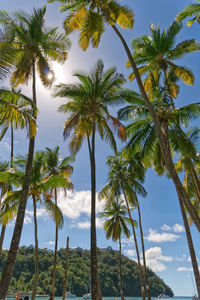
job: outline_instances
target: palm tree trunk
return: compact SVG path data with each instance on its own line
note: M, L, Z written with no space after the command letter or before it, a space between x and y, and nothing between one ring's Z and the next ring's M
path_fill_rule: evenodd
M22 192L20 200L19 205L18 211L12 238L10 248L7 257L6 263L3 270L1 279L0 284L0 299L5 299L7 294L10 282L13 272L15 262L20 241L23 225L26 207L28 195L32 165L34 153L35 138L31 137L29 141L28 157L27 162L24 179L22 188ZM35 66L35 62L33 59L33 81L32 86L33 98L33 102L36 108L36 85ZM35 117L36 119L36 114Z
M198 201L200 204L200 182L197 175L196 171L193 164L191 160L189 161L191 161L191 165L189 171L190 169L190 173L193 179L194 184L196 191Z
M34 223L35 239L35 264L34 268L35 268L33 284L31 299L32 300L34 300L36 295L37 290L38 276L38 240L37 235L38 237L37 230L37 213L36 200L35 196L33 196L33 200L34 214Z
M119 266L120 282L120 292L121 300L124 300L123 285L122 273L122 269L121 254L121 235L119 238Z
M130 50L126 42L121 34L115 25L111 25L113 29L121 41L123 45L131 65L136 78L139 89L144 101L148 108L155 126L155 130L161 150L163 159L164 159L166 167L174 183L178 195L181 199L186 207L191 217L199 232L200 232L200 219L194 207L190 201L187 195L180 179L175 169L172 158L171 154L171 150L166 144L166 140L161 128L161 124L159 118L150 101L149 100L144 88L140 75L134 60Z
M7 225L2 224L2 226L0 238L0 257L1 255L3 244L5 234L6 226Z
M54 256L53 272L52 275L52 287L51 289L52 299L54 299L55 290L56 276L56 272L57 258L58 242L58 226L56 223L55 243ZM55 203L57 206L57 190L55 187Z
M92 300L102 300L98 272L97 250L96 225L96 175L95 154L95 122L93 122L93 128L91 145L90 146L90 141L88 136L88 145L90 158L91 172L91 288Z
M128 200L126 196L126 193L122 184L122 189L124 196L128 212L128 213L131 223L133 234L135 245L137 257L139 272L141 288L141 295L143 299L144 300L145 300L145 292L143 276L142 267L140 261L140 256L137 241L135 230L134 223L131 214L129 205Z
M144 271L144 275L145 283L148 299L149 300L151 300L151 296L149 284L148 279L146 263L145 250L143 234L142 224L141 220L141 216L140 207L138 199L135 200L137 200L138 215L139 217L139 223L141 239L142 249L143 259ZM137 198L137 196L135 197Z
M68 269L68 260L69 244L69 237L67 237L66 253L65 258L66 256L65 267L65 271L63 285L63 289L62 300L65 300L66 294L67 281Z
M14 151L14 137L13 126L11 122L11 155L10 159L11 157L10 163L11 169L13 167L13 163Z
M200 278L199 269L195 253L194 247L190 230L188 222L186 215L184 206L180 199L179 198L180 208L181 206L181 211L185 228L188 245L191 259L194 273L197 290L198 295L198 299L200 299Z

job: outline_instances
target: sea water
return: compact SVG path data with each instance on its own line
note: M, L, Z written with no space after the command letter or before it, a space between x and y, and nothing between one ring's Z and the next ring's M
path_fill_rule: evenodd
M156 300L160 299L160 300L164 299L162 300L192 300L192 296L190 297L179 296L175 296L172 298L163 298L151 297L152 300ZM103 297L103 300L120 300L120 296L116 297L117 296L113 297ZM125 297L125 300L142 300L142 297ZM36 296L36 300L48 300L48 297L39 297L37 298ZM81 297L77 297L72 299L79 300L83 300L83 298ZM62 297L54 297L55 300L62 300ZM14 298L7 298L7 300L14 300ZM67 300L67 298L65 299Z

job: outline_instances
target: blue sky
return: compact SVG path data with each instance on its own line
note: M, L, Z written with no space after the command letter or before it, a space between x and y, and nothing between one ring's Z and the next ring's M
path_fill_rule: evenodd
M193 295L194 291L191 275L191 264L177 198L174 186L165 176L159 178L153 171L148 170L145 185L148 193L147 198L141 199L141 204L147 260L147 264L171 287L176 295L189 296ZM75 186L75 190L73 194L68 193L67 199L61 192L59 196L59 204L63 211L65 218L65 224L59 235L59 247L64 247L66 243L66 236L70 235L70 247L76 247L89 248L90 188L90 170L88 152L85 143L76 158L72 180ZM119 41L111 29L107 28L98 49L90 49L85 52L81 51L77 42L77 34L72 35L72 47L69 53L69 57L64 66L54 65L57 81L67 83L74 81L72 74L77 70L89 71L100 57L104 60L105 68L114 66L127 77L128 71L125 66L126 58L124 51ZM135 20L134 31L122 31L129 45L133 38L149 33L150 22L165 28L174 20L177 13L191 2L187 0L136 0L121 1L128 4L135 11ZM62 101L58 99L52 99L50 91L42 87L38 78L37 85L37 91L39 112L36 148L38 150L59 145L63 156L69 155L67 142L63 141L62 133L65 116L56 112ZM176 105L182 105L193 102L199 101L200 81L200 73L199 69L200 53L195 53L184 58L180 63L190 67L194 72L196 78L194 87L181 85L181 92ZM54 243L54 225L42 208L39 208L39 246L53 249ZM107 169L105 163L107 155L113 153L105 143L98 141L96 154L97 160L97 191L106 183ZM33 222L31 200L28 204L21 242L21 245L34 244L33 233ZM51 26L59 26L61 31L64 14L58 13L58 3L47 5L46 25ZM33 5L31 1L21 0L8 0L1 3L1 8L9 12L15 10L25 10L29 13ZM194 38L199 39L200 27L196 24L189 28L185 26L178 35L177 41ZM25 133L15 132L15 155L27 152L28 140ZM104 247L111 246L117 250L117 244L107 241L102 226L102 222L98 219L97 223L98 247ZM5 159L9 158L9 133L0 144L0 157ZM130 241L123 241L123 253L135 260L134 244ZM199 236L196 229L192 227L192 232L198 260L200 265ZM7 233L4 247L8 249L13 228L13 221L7 228ZM34 7L40 7L45 4L45 0L34 0ZM22 87L22 92L31 96L30 86ZM127 83L127 87L138 89L134 83ZM97 203L98 212L102 210L103 203ZM8 86L8 81L0 82L1 86ZM123 146L119 141L118 143L119 149Z

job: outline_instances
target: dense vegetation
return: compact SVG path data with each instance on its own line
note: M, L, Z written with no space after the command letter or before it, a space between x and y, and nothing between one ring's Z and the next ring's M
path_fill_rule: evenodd
M90 268L90 251L79 248L69 250L69 261L68 290L71 283L72 288L77 296L81 296L88 291ZM119 296L119 259L118 257L119 253L110 247L106 249L99 249L98 252L99 261L100 279L103 296ZM19 250L12 279L9 291L20 290L27 292L32 289L32 281L34 270L34 248L31 244L29 247L23 246ZM51 289L51 276L53 261L53 251L45 249L39 249L39 272L38 293L49 294ZM139 275L137 263L122 255L123 276L124 282L124 294L128 296L140 296L140 288ZM149 280L152 296L157 296L164 292L169 295L173 296L172 290L152 271L148 269ZM61 248L58 252L58 258L56 282L56 295L61 297L64 274L65 254L65 249ZM0 263L0 271L1 271L5 262L7 251L3 251Z

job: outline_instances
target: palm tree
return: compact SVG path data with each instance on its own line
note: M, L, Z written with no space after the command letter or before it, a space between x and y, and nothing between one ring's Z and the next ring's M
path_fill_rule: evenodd
M113 200L106 205L102 213L100 213L100 217L106 219L104 223L104 228L106 232L106 238L109 239L112 237L113 242L119 241L119 264L120 284L120 292L121 300L124 300L123 283L122 276L122 272L121 251L121 238L122 232L128 239L130 236L130 232L127 226L127 210L125 205L124 205L122 199L120 202L118 199L114 200Z
M196 20L200 25L200 4L197 2L200 2L199 0L194 0L198 3L192 3L188 5L184 8L182 12L181 12L176 16L176 20L180 22L187 18L191 18L192 17L187 23L188 26L191 26Z
M95 146L96 132L98 131L100 137L110 144L112 148L116 151L116 144L113 133L109 125L109 119L113 120L115 125L119 127L119 135L123 137L123 128L116 119L109 114L107 107L121 102L121 87L124 82L124 79L122 75L117 73L115 68L111 68L104 72L104 67L103 63L100 59L96 65L94 70L91 74L79 73L74 75L79 79L79 84L61 84L57 86L55 96L64 97L68 99L67 103L58 108L60 112L68 113L68 118L64 125L64 138L67 138L72 131L72 134L69 147L72 154L75 155L80 149L84 139L87 139L90 160L91 172L91 286L92 298L97 300L101 299L98 275L96 231L96 176L95 153Z
M191 53L195 51L199 51L200 47L198 43L193 39L183 41L176 45L175 44L175 38L182 28L181 24L177 22L173 22L167 30L161 31L160 26L156 27L152 23L150 27L151 35L145 35L141 37L137 38L132 41L133 56L134 60L138 66L138 69L141 75L145 74L148 76L152 72L153 74L162 72L165 80L169 86L174 86L174 84L168 75L173 72L177 78L182 80L184 83L188 84L193 85L194 81L194 76L192 71L183 66L177 65L175 62L176 59L179 59L185 55ZM135 77L135 73L131 73L128 79L133 80ZM131 67L130 62L128 62L126 67Z
M200 219L189 199L184 189L176 171L173 162L169 142L165 134L161 129L160 119L153 106L144 88L141 77L136 64L129 48L124 38L116 26L117 24L123 28L129 29L133 28L134 19L133 16L133 11L126 6L121 5L115 0L102 0L98 1L88 0L83 1L77 0L72 1L70 0L48 0L48 2L53 2L58 1L62 3L61 8L60 6L61 11L65 11L69 10L69 13L64 22L64 26L67 33L69 33L75 30L80 30L80 36L79 43L83 50L86 50L90 44L94 47L98 47L102 33L104 32L104 22L111 26L121 42L127 55L129 61L136 78L141 95L149 111L151 117L155 126L155 130L163 159L176 188L178 196L187 208L199 232L200 232Z
M49 179L56 176L64 179L66 183L63 187L64 188L72 189L74 187L73 186L70 180L70 177L73 172L73 168L69 163L73 161L72 157L66 157L63 159L60 158L59 149L58 145L54 150L50 149L51 148L46 148L45 155L44 159L45 159L46 178ZM59 225L57 221L56 223L55 244L54 256L54 260L52 276L52 284L51 293L53 299L54 297L55 292L56 270L57 260L58 238L58 231ZM55 205L57 206L58 198L57 192L58 193L57 187L54 187L51 192L53 196L55 201Z
M36 152L34 156L28 196L32 198L34 211L33 215L34 217L35 243L35 269L31 299L35 299L37 289L38 275L38 245L37 206L37 202L41 201L40 202L45 208L48 213L55 221L58 227L62 227L63 223L63 217L62 213L59 208L51 199L51 190L59 187L63 187L67 188L70 184L62 176L58 175L46 176L45 167L44 152ZM27 158L22 157L15 159L15 164L18 168L13 171L13 169L6 172L0 172L0 180L11 183L18 187L18 191L10 191L5 195L4 200L2 204L2 210L3 218L10 214L12 216L16 211L19 204L20 196L22 192L20 186L22 185L26 164Z
M144 163L147 167L152 166L159 175L163 175L165 168L162 158L160 149L156 135L154 125L149 115L149 111L140 96L133 92L128 93L129 98L126 98L129 105L119 111L119 118L126 121L136 119L131 124L127 126L127 135L130 139L127 147L132 156L134 152L140 152ZM164 129L167 132L171 147L176 154L182 155L190 159L190 168L192 164L192 159L196 159L196 150L194 145L190 139L181 128L180 124L186 125L189 121L198 117L200 112L199 104L191 104L183 107L171 109L171 99L162 98L151 101L155 108L159 113L161 123ZM179 202L185 227L189 250L192 258L197 287L199 287L200 279L198 273L199 273L194 248L192 243L192 239L183 204L179 197ZM135 118L134 118L132 113L133 109L135 113ZM132 99L130 98L132 93ZM196 209L195 204L194 207Z
M108 202L114 198L120 197L122 193L123 194L125 201L130 221L132 228L133 234L136 250L138 265L140 278L141 290L141 294L143 299L145 299L145 289L144 285L143 272L140 260L140 256L138 246L135 229L135 223L132 217L130 205L135 206L135 193L139 193L140 195L145 196L146 192L140 181L136 178L134 173L128 169L128 165L126 160L122 157L123 156L119 154L115 156L109 156L107 160L107 164L109 168L108 182L99 193L99 199L107 199Z
M33 10L32 14L16 13L11 17L4 11L0 11L1 19L1 23L13 30L14 40L11 41L14 48L17 60L14 72L12 73L11 80L11 84L14 88L20 84L28 83L29 80L32 76L32 83L33 103L34 107L37 107L36 96L36 65L42 83L46 86L51 86L54 76L48 61L52 60L60 62L64 62L67 56L66 47L69 43L65 35L59 34L56 28L47 31L44 26L45 20L46 6L42 8ZM31 136L29 143L28 157L21 197L11 244L6 263L2 274L0 286L0 298L5 298L7 293L13 270L21 235L27 200L34 150L35 138ZM35 109L32 114L36 120L37 114Z

